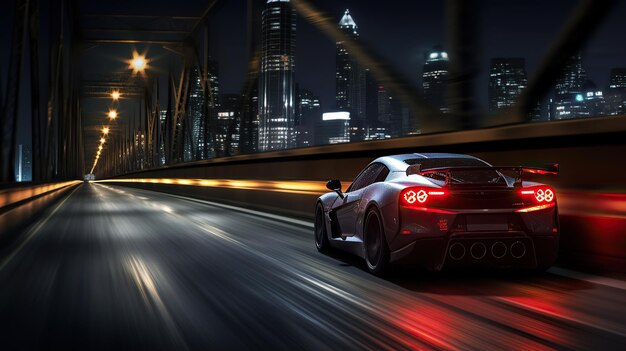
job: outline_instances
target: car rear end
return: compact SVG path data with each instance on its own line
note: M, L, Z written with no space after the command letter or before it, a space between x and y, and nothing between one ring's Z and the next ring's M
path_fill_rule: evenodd
M553 188L538 183L506 181L504 175L501 180L490 182L471 181L444 184L433 182L435 186L406 186L399 194L399 230L393 241L392 260L416 263L433 270L469 266L532 269L549 267L556 259L558 251L559 227L556 195Z

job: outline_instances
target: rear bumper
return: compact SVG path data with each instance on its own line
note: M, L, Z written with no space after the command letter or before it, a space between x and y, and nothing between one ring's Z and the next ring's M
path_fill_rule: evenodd
M459 267L481 266L499 268L531 269L550 266L555 262L558 255L558 234L547 236L510 235L510 233L499 235L492 233L486 236L474 235L468 236L458 235L447 237L418 239L398 250L391 252L391 261L395 263L416 265L423 269L438 271L444 269Z

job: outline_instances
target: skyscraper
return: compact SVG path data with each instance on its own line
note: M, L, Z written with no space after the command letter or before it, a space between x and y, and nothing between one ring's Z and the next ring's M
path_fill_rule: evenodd
M365 70L348 51L343 41L338 41L336 44L336 107L338 110L350 112L350 121L353 128L365 128L366 117L365 113L366 107L366 89L365 85L366 81ZM345 35L354 40L358 40L359 36L357 29L357 25L350 14L349 10L346 10L338 25ZM356 138L362 140L361 136Z
M561 74L557 80L555 90L555 100L569 100L573 96L582 92L582 87L587 78L586 72L582 65L582 59L580 53L578 53L568 59L562 70Z
M500 109L511 106L515 103L522 91L527 85L527 76L525 68L525 60L522 58L493 58L491 63L488 94L489 102L489 109L491 113L495 113Z
M606 91L605 98L607 106L607 114L612 115L619 115L626 114L626 68L612 68L610 75L610 80L608 89Z
M258 135L259 125L259 108L258 85L253 85L249 92L244 92L241 97L243 108L241 112L240 132L239 143L239 152L244 154L257 152L259 141Z
M241 114L241 96L237 94L221 94L220 104L217 115L217 119L215 129L216 129L214 138L216 155L219 156L233 155L239 147L239 143Z
M296 145L299 147L305 147L314 145L314 135L315 129L314 127L321 117L321 109L320 98L314 95L311 91L304 89L297 89L297 95L296 114L298 122L296 126Z
M217 74L217 66L215 61L210 60L209 63L207 81L208 87L207 106L204 105L205 97L205 93L203 88L201 72L196 66L190 73L190 85L187 114L187 118L190 124L190 128L191 134L189 142L185 146L185 161L209 158L214 145L210 145L211 138L208 133L211 129L211 125L217 123L217 117L216 113L219 106L219 86Z
M553 115L556 120L583 117L588 116L588 113L583 92L583 86L587 79L586 73L582 65L581 54L576 54L568 59L556 83L555 90L555 96L553 105L554 111Z
M293 147L295 143L294 132L295 96L295 52L296 30L296 14L288 0L268 0L262 14L262 32L261 47L262 53L259 80L259 124L258 151L280 150Z
M449 63L448 54L439 47L435 47L425 55L425 62L423 68L423 77L422 81L424 98L434 107L445 113L449 111L449 108L447 102L447 81L449 69Z
M201 155L201 151L204 147L205 143L204 142L205 121L204 114L204 100L203 91L201 83L201 76L198 68L194 68L190 74L190 86L188 102L187 116L187 120L190 125L191 136L189 141L185 141L184 155L185 161L189 161L202 158Z

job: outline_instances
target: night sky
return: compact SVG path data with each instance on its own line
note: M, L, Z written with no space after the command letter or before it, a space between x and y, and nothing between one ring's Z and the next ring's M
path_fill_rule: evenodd
M444 1L423 1L317 0L316 5L339 19L348 8L358 26L362 41L373 48L417 86L421 86L421 76L425 52L435 45L447 46L444 13ZM529 79L552 41L577 2L570 0L538 0L516 1L483 0L479 2L479 30L481 37L481 47L477 48L482 57L482 71L476 87L480 105L485 111L487 103L487 83L489 59L493 57L525 57ZM211 26L211 54L218 62L221 93L236 93L240 91L245 77L247 61L245 0L230 0L219 6ZM299 18L297 29L296 81L304 88L311 90L322 98L323 111L332 109L334 102L335 44L304 20ZM583 52L583 64L590 78L602 89L608 84L610 68L626 66L626 49L623 38L626 33L626 2L621 0ZM124 70L126 66L123 60L129 58L133 48L141 52L147 50L151 63L151 74L159 74L165 77L168 67L180 65L179 58L155 46L149 47L122 45L101 45L83 53L84 76ZM79 8L82 13L106 13L184 15L201 15L208 1L172 1L156 0L150 1L150 9L146 10L145 1L129 0L112 0L107 2L81 1ZM12 23L14 1L3 1L0 5L0 78L5 92ZM101 119L108 106L107 101L91 101L83 104L88 119L94 123ZM29 119L28 100L20 103L22 116L20 142L28 142ZM119 107L129 114L136 113L134 104ZM48 7L42 4L42 16L47 16ZM47 68L42 63L42 75L48 75ZM23 92L27 92L29 87L25 84Z

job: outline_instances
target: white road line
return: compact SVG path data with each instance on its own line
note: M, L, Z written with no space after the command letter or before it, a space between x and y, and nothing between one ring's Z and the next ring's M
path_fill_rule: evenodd
M195 202L206 204L212 206L233 210L265 218L278 220L284 222L309 228L314 228L314 223L303 220L300 220L288 217L245 208L236 206L223 204L210 201L166 193L158 192L160 194L166 195L172 197ZM144 190L143 188L138 190Z
M626 281L624 281L612 278L599 276L594 275L570 270L563 268L557 267L553 267L548 270L548 272L553 274L584 281L599 285L615 288L615 289L626 290Z

